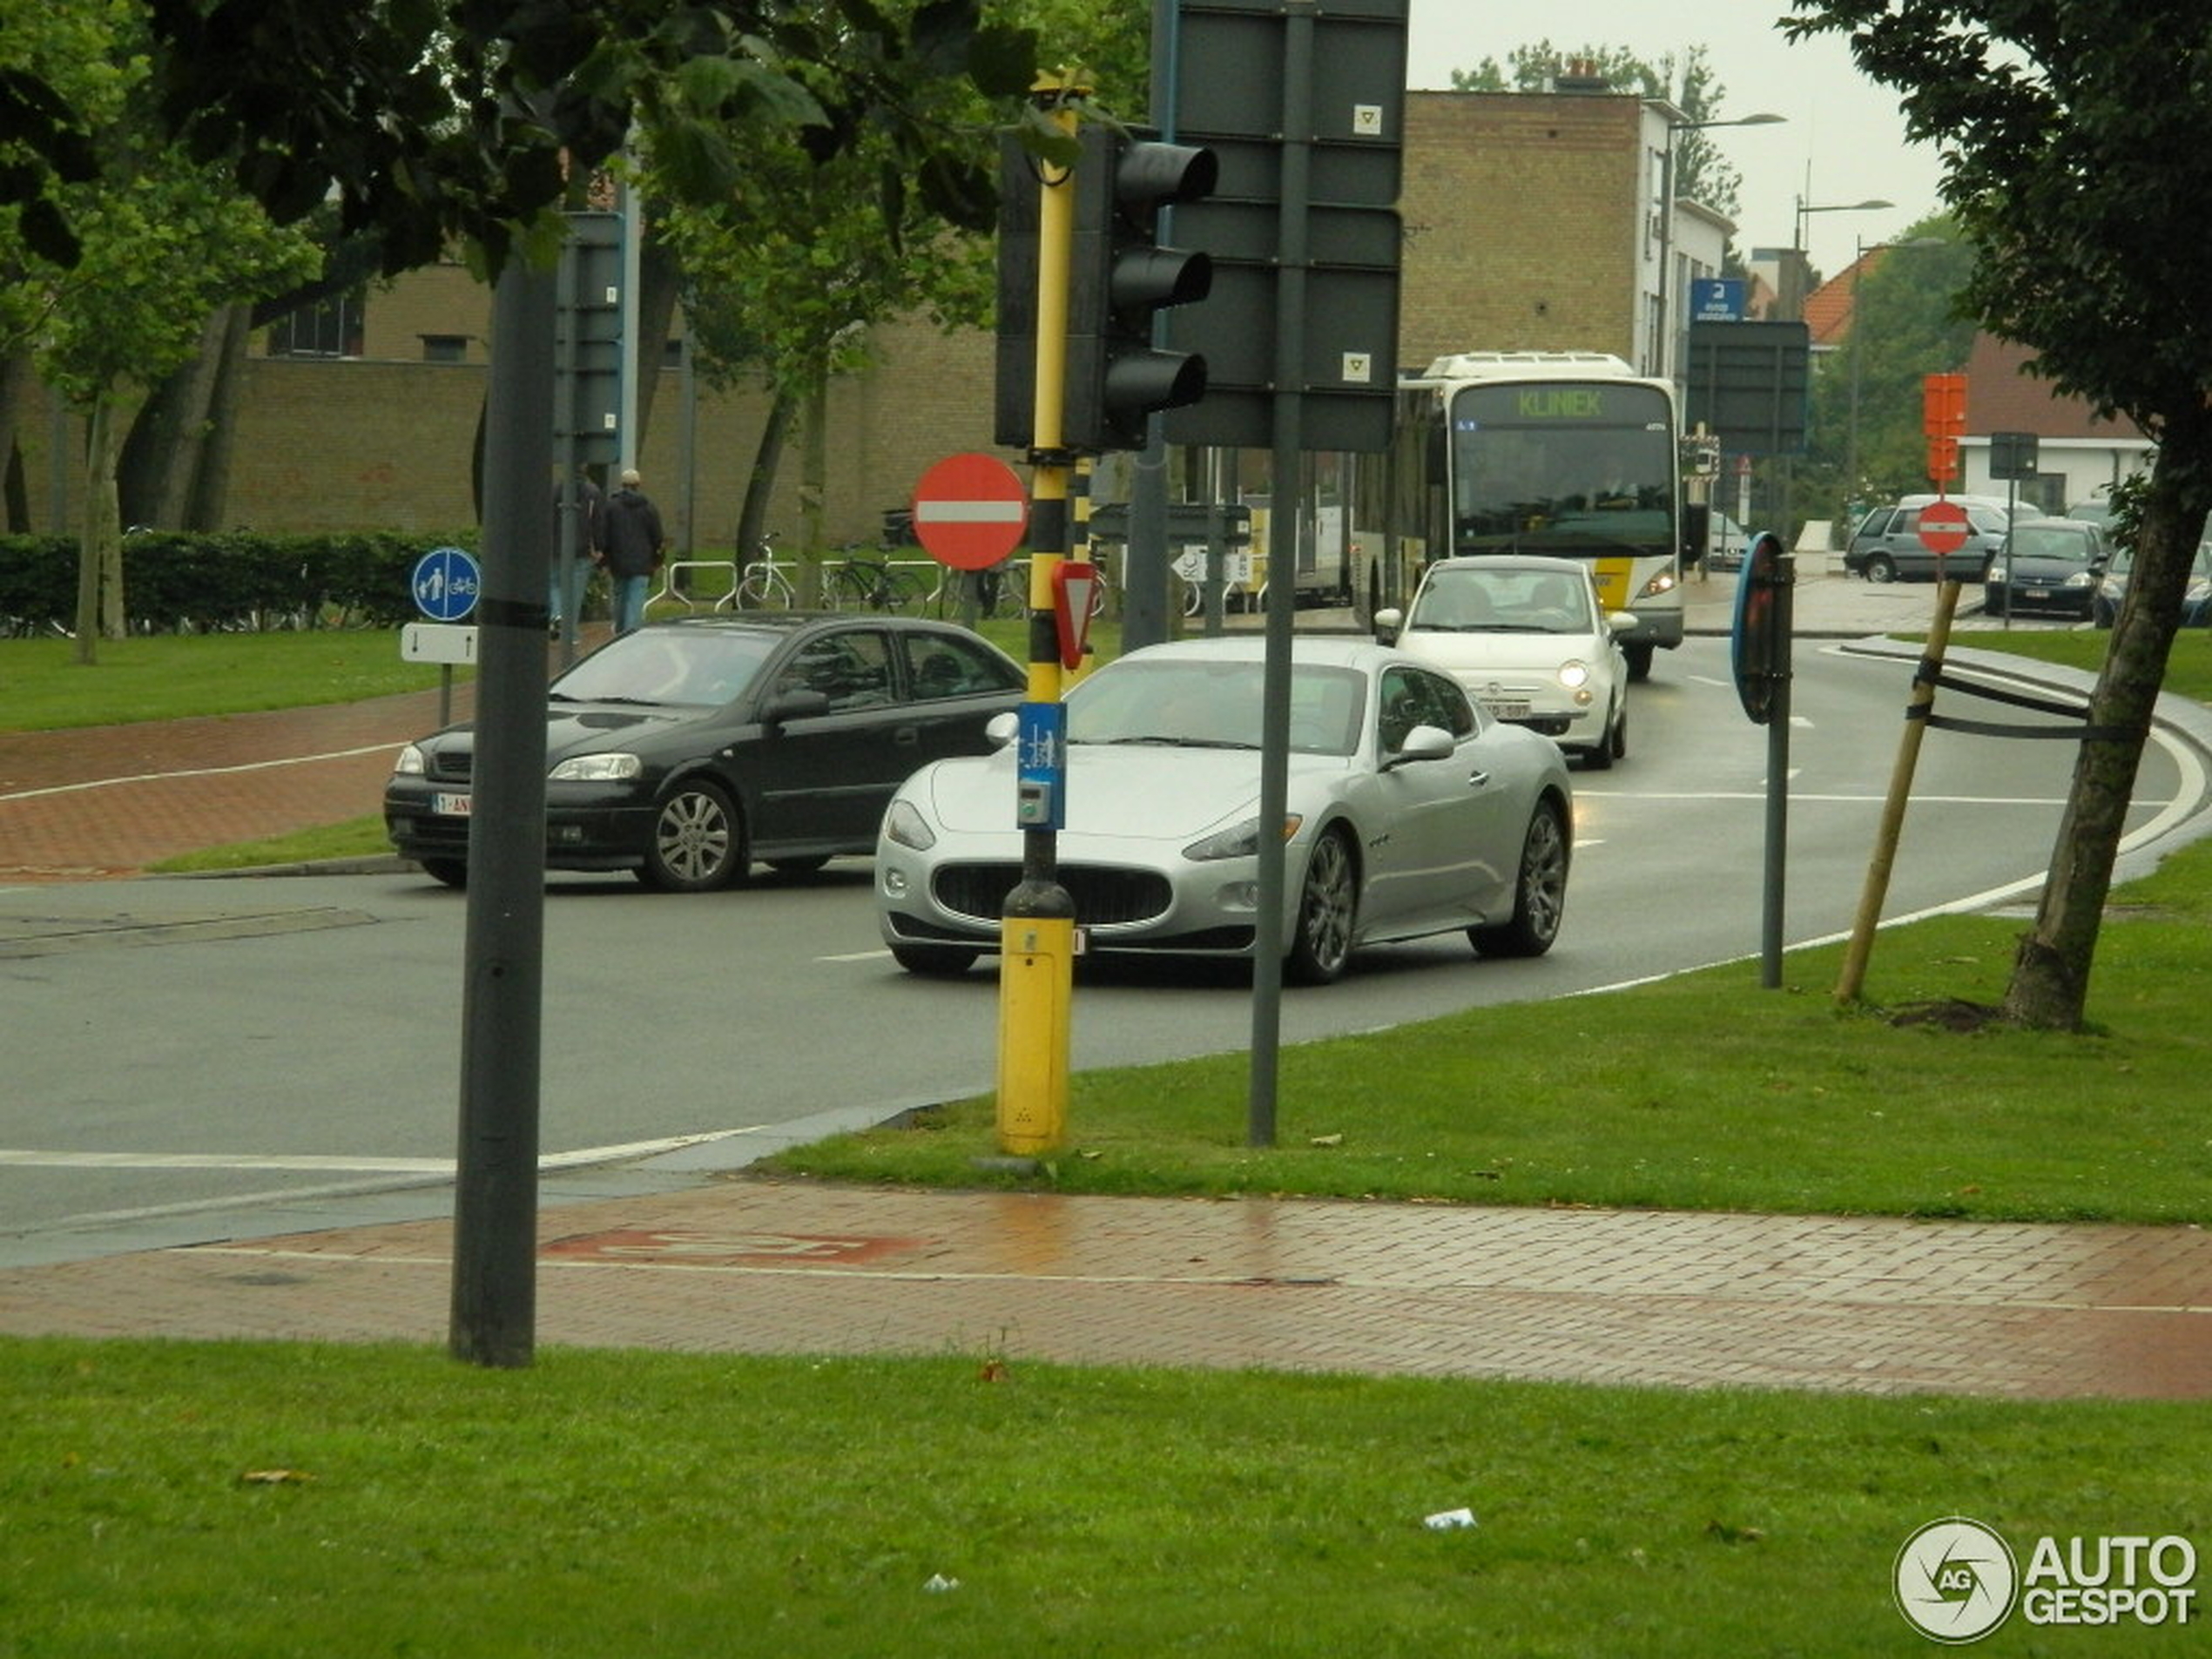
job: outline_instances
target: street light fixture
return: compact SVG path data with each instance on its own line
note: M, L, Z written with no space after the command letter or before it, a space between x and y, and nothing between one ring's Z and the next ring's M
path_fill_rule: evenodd
M1795 292L1790 310L1794 317L1802 319L1809 273L1804 239L1804 220L1809 214L1825 212L1873 211L1895 208L1896 204L1885 199L1871 199L1853 203L1808 204L1802 196L1796 199L1796 216L1793 228L1791 285Z
M1675 205L1675 141L1676 133L1721 128L1784 124L1788 118L1773 112L1763 111L1740 118L1694 120L1668 120L1663 150L1660 212L1661 219L1660 266L1657 280L1658 345L1656 372L1661 379L1674 379L1678 332L1674 320L1671 273Z
M1918 249L1950 246L1946 238L1922 236L1900 240L1865 243L1855 239L1856 255L1851 271L1851 301L1848 341L1851 361L1848 401L1846 452L1844 481L1845 516L1858 491L1858 451L1863 319L1860 313L1860 288L1865 256L1874 252L1899 249Z

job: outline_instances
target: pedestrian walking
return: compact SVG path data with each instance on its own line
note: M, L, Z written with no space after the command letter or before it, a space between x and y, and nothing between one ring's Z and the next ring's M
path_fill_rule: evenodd
M569 619L581 624L583 597L591 570L602 552L605 492L580 468L574 478L572 496L556 475L554 489L556 536L551 556L549 600L550 633L560 637Z
M632 631L643 621L650 580L664 562L666 538L657 506L641 491L639 473L631 469L622 473L619 488L606 500L603 511L603 538L600 557L612 582L614 630L618 635Z

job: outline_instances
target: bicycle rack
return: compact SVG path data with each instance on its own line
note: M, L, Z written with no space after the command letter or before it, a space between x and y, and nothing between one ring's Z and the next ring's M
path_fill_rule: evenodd
M667 600L682 605L687 613L697 612L703 602L688 594L678 591L676 585L678 573L696 570L725 570L729 573L730 583L727 591L705 605L710 611L734 608L738 584L743 574L734 559L673 561L663 566L661 586L648 597L647 606Z

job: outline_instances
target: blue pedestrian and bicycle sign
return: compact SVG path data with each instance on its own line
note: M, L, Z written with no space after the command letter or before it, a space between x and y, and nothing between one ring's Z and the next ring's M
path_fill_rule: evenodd
M415 567L411 577L412 594L420 610L432 621L454 622L467 617L476 605L481 588L480 570L475 558L463 549L448 546L435 549L422 556Z

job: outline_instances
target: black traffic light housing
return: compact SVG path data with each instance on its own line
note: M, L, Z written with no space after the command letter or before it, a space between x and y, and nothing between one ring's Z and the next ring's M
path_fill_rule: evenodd
M1197 402L1207 387L1204 359L1199 354L1157 349L1152 320L1157 313L1204 299L1211 287L1211 261L1204 253L1157 246L1161 210L1170 204L1202 199L1215 189L1218 164L1212 150L1138 138L1122 130L1092 125L1082 132L1071 259L1063 440L1073 449L1097 451L1143 448L1149 414Z

